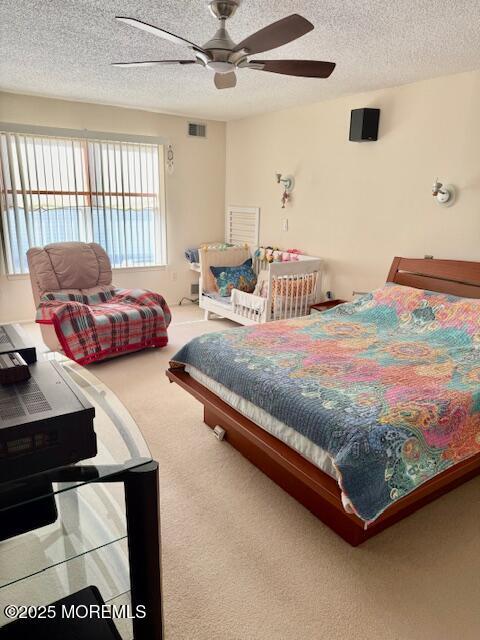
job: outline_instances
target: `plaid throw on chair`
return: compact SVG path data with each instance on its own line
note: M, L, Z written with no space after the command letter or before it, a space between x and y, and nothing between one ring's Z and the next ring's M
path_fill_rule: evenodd
M161 295L143 289L120 289L104 287L96 293L89 295L55 292L43 294L37 309L36 322L40 324L52 324L62 347L66 355L80 364L86 364L114 355L147 347L162 347L168 343L167 328L171 319L169 307Z

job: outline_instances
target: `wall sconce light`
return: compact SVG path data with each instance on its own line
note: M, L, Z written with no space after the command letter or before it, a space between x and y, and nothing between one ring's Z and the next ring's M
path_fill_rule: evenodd
M436 177L432 187L432 193L433 197L435 197L438 204L444 206L450 206L454 203L456 195L455 188L451 185L443 185Z
M291 196L291 192L292 192L295 184L295 180L293 176L289 175L283 177L281 172L276 172L276 180L278 184L282 184L284 190L282 196L282 208L285 208L286 203L290 200Z

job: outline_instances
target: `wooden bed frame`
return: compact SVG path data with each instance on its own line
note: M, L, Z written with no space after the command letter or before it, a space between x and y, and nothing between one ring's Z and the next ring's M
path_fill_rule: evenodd
M178 384L204 404L204 422L212 428L219 425L226 431L225 439L263 472L349 543L356 546L435 499L480 473L480 453L457 464L431 479L403 498L391 505L382 515L366 528L360 518L345 511L341 499L341 492L336 481L304 458L298 453L238 412L180 368L166 371L170 381ZM480 298L480 263L461 261L430 259L411 259L395 257L386 281L407 286L465 297Z

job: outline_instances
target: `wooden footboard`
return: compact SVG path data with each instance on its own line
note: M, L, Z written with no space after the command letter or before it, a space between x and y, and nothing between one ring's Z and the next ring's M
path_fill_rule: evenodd
M377 520L366 529L362 520L353 514L348 514L343 507L340 489L334 480L285 444L242 415L192 377L182 368L167 370L168 378L185 389L204 405L204 421L209 427L221 426L226 432L225 439L263 472L350 544L356 546L412 513L429 502L480 473L480 454L458 464L427 482L410 494L389 507Z

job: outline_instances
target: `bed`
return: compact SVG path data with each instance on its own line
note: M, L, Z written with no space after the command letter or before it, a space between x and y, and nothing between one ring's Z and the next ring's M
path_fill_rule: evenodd
M195 338L176 355L166 375L204 403L204 420L209 427L222 426L229 443L354 547L480 472L480 300L480 263L456 261L395 258L389 273L386 287L322 314ZM230 363L218 356L222 351L230 355ZM221 362L220 374L212 373Z
M287 260L280 262L270 262L264 257L258 257L255 248L246 246L234 246L219 249L214 245L204 245L199 249L200 263L200 288L199 307L204 309L206 320L211 312L243 325L252 325L276 320L302 316L308 313L309 307L318 300L321 274L321 259L312 256L280 251ZM257 276L265 273L264 296L234 289L229 297L222 297L217 290L211 267L230 266L237 266L252 258L252 267Z

